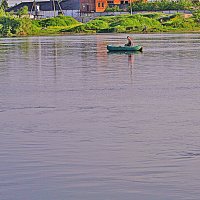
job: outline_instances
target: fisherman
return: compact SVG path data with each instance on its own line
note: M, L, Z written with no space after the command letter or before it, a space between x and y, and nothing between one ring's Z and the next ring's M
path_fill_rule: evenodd
M132 46L133 44L132 40L128 35L127 37L127 41L128 39L127 44L124 45L126 46Z

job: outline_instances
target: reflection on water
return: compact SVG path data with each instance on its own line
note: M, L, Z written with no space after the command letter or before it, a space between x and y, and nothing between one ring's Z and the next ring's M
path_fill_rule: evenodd
M131 54L129 54L128 57L128 62L131 74L132 75L133 68L134 60L134 56Z
M134 55L137 54L142 54L142 52L138 51L127 52L119 51L114 52L110 51L106 52L109 54L107 55L119 55L117 56L121 55L121 58L122 60L126 60L126 56L127 57L127 61L129 70L130 70L130 75L131 81L132 83L132 79L134 64L134 59L135 61ZM105 46L104 47L105 49Z
M154 200L166 199L197 200L200 195L199 161L200 149L199 141L200 117L200 78L199 58L200 52L200 34L146 35L134 35L134 42L144 46L144 52L131 54L123 53L108 53L106 49L107 44L121 44L126 40L126 35L61 36L49 37L13 38L0 39L0 169L0 200L18 200L27 199L32 200L57 199L61 200L94 199L117 200L115 199Z

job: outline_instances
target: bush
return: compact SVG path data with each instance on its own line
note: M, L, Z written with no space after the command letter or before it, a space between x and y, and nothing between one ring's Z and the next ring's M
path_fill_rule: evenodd
M193 18L195 22L200 23L200 10L195 10L197 11L193 12Z
M124 15L112 16L105 16L97 18L91 21L80 26L74 27L71 29L66 31L79 33L82 32L96 32L100 33L105 32L103 33L116 32L124 33L137 32L142 32L145 26L147 28L147 32L163 32L177 30L185 31L192 30L196 29L197 31L199 29L199 25L195 22L194 18L189 18L185 19L183 14L174 14L169 15L161 13L149 13L147 14ZM195 19L199 20L199 17L198 12L195 17Z
M164 26L171 27L171 28L183 30L183 29L186 30L193 30L197 25L193 19L191 18L189 18L185 19L183 15L178 14L173 18L172 18L168 21L164 23Z
M0 31L0 35L5 36L9 36L13 34L17 34L20 30L20 21L16 19L8 17L1 17L0 20L1 27Z
M82 25L69 30L71 31L75 31L76 32L93 30L97 32L123 32L140 31L146 26L149 28L157 28L162 29L162 26L158 20L149 18L150 17L143 16L138 14L136 15L130 15L112 16L100 17L93 20L83 25Z
M8 7L8 1L6 0L2 0L0 3L0 9L4 10L5 11Z
M36 28L37 27L33 26L32 21L28 18L23 18L21 19L13 17L7 16L3 17L0 17L0 36L4 36L21 35L25 35L32 34L32 32L34 32Z
M25 6L21 8L17 11L17 15L20 17L25 16L23 15L28 15L28 6Z
M6 16L6 15L5 11L1 8L0 9L0 17L5 16Z
M96 19L97 20L93 20L89 22L85 25L85 29L92 30L105 29L109 27L108 23L102 20Z
M28 35L33 33L34 32L35 32L36 27L33 26L32 21L28 18L24 18L20 20L20 30L19 34L22 35Z
M52 18L40 20L35 20L34 24L40 27L56 26L66 26L75 25L79 23L80 22L76 21L74 18L67 16L60 16L62 15Z
M62 32L66 32L81 33L94 33L97 31L91 30L86 29L84 25L80 25L69 29L64 29L60 31Z
M0 36L6 36L21 35L25 35L44 34L52 34L59 33L61 27L65 26L78 25L79 23L73 18L72 17L60 16L54 18L38 20L32 20L28 18L18 18L10 15L8 16L4 15L6 16L0 16ZM46 27L48 26L52 26L52 28L47 30L41 30L41 28Z

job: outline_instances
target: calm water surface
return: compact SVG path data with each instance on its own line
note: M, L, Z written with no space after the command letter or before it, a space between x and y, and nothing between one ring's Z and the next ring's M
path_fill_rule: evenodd
M0 200L134 200L199 200L200 196L200 59L200 35L196 34L174 35L159 35L134 35L135 43L144 45L144 52L136 54L107 54L106 44L120 44L126 42L126 35L65 36L0 39Z

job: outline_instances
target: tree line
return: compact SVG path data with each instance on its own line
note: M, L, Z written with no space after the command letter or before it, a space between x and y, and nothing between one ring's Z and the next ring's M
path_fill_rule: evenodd
M173 1L167 0L151 1L147 2L143 0L136 0L133 4L132 2L132 7L128 6L125 8L120 8L120 7L116 5L112 7L109 7L105 10L108 12L128 11L130 12L131 8L132 10L133 11L156 11L175 10L199 10L200 4L199 2L193 2L190 0L179 0Z

